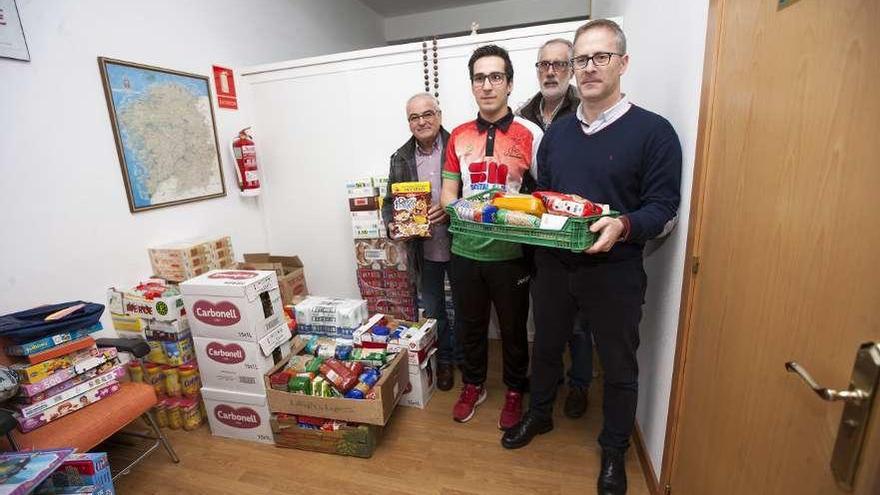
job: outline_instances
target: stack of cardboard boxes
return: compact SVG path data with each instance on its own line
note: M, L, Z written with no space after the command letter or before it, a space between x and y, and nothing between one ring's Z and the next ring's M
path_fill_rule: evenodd
M368 312L389 314L401 319L414 320L418 319L418 303L416 287L410 276L407 246L404 241L395 241L386 238L387 229L381 217L381 204L387 190L387 178L366 177L349 181L347 187L352 218L353 232L357 265L357 280L361 295L367 302ZM370 228L366 228L365 219L368 211Z
M291 333L284 318L278 282L275 271L236 270L214 270L180 284L186 309L189 315L203 387L201 392L206 404L208 420L214 435L273 444L263 375L279 361L289 356Z
M122 337L141 337L150 345L150 352L142 361L130 362L128 368L132 381L142 381L154 386L160 403L153 410L160 426L168 426L174 429L184 427L179 421L166 421L170 413L183 405L201 409L202 403L198 391L198 368L195 361L194 344L182 296L176 286L167 283L162 279L150 279L126 290L111 288L107 291L108 305L115 328ZM198 422L190 421L188 429L194 429L201 421L200 417Z
M382 183L371 177L365 177L348 181L346 185L349 208L352 224L352 231L354 239L377 239L386 237L386 230L381 215L381 199L384 195L384 191L387 187L387 179ZM383 184L383 188L379 188L379 184Z
M404 391L400 401L401 405L424 409L436 390L436 376L437 368L436 359L437 345L436 320L428 319L418 323L398 320L397 324L408 327L397 340L387 344L387 351L391 353L397 353L403 350L407 350L409 384ZM375 314L353 334L353 342L355 347L371 347L370 337L371 329L381 322L394 321L389 315Z
M355 252L357 264L357 281L362 297L366 300L369 312L388 314L400 319L413 321L418 319L418 309L417 290L410 274L407 245L402 241L395 241L387 239L355 240Z
M234 263L234 255L230 236L225 236L218 238L203 238L176 242L154 247L148 249L150 259L154 275L173 282L180 282L204 273L210 270L231 267Z

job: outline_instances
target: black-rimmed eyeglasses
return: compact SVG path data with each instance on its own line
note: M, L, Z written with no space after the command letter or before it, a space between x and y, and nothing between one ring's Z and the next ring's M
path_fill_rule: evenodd
M503 83L506 79L506 74L501 72L493 72L487 75L483 74L477 74L473 75L472 80L472 84L477 87L482 87L487 79L492 86L497 86Z
M614 55L621 56L623 54L608 52L598 52L591 56L584 55L572 58L570 61L571 65L576 69L586 69L590 61L593 61L594 66L599 67L608 65Z
M551 67L553 68L555 72L562 72L566 70L570 67L570 61L540 61L535 64L535 66L538 70L542 72L548 72Z
M408 121L413 124L421 119L427 120L431 120L437 116L438 112L432 110L428 110L420 114L412 114L408 116Z

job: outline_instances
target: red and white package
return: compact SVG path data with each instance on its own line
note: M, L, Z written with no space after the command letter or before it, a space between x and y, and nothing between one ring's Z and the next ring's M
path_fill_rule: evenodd
M577 195L546 191L539 191L532 194L537 198L541 200L547 210L548 213L572 217L587 217L609 213L609 209L608 205L597 204L590 201Z

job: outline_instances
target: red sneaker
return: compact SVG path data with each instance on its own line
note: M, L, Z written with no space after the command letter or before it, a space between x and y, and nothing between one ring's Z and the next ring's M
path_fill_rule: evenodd
M453 408L453 420L463 423L468 421L473 417L476 407L485 401L487 393L484 387L471 384L464 384L459 397Z
M506 430L513 427L520 422L522 415L522 393L512 390L508 390L505 396L505 402L501 412L498 425L500 430Z

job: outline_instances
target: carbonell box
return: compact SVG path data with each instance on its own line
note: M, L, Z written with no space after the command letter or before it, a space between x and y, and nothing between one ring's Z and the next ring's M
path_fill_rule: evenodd
M432 347L427 356L421 363L415 366L410 363L409 370L409 384L402 395L400 403L402 405L424 409L435 392L437 377L436 347Z
M291 351L290 346L291 332L285 323L278 326L258 343L195 337L194 341L201 380L204 386L213 389L227 390L262 395L266 393L263 377L274 365L289 356Z
M201 393L205 403L209 424L213 435L218 436L252 441L270 444L275 444L270 424L270 413L265 395L252 394L208 388L202 387Z
M193 337L241 341L258 343L284 321L282 304L275 271L233 270L214 270L180 284Z

